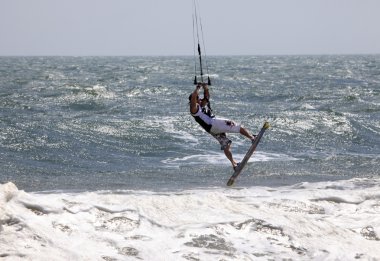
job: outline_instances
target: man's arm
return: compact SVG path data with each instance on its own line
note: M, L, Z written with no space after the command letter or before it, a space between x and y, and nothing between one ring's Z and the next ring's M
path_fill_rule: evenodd
M197 113L198 109L198 96L200 87L201 86L197 85L196 88L191 95L190 106L190 112L193 114Z
M204 98L207 98L208 101L210 97L209 92L208 85L205 83L203 83L202 86L203 86L204 94Z

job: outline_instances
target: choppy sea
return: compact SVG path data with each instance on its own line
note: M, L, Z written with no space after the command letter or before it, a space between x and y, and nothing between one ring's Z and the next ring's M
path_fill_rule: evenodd
M225 185L233 170L215 140L201 129L189 114L188 97L193 90L194 62L193 57L0 57L0 259L11 260L311 260L380 260L380 55L327 56L250 56L208 57L208 63L212 84L210 88L212 105L215 114L241 123L253 133L258 132L265 120L271 123L252 158L231 189ZM250 145L248 140L232 133L232 151L237 161L243 158Z

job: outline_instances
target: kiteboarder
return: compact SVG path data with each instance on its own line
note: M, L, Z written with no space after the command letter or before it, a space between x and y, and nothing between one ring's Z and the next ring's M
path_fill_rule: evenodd
M224 153L235 169L238 163L234 160L230 149L232 141L227 137L226 133L239 133L248 138L253 142L256 136L251 134L248 130L232 121L226 119L216 118L212 112L209 100L210 96L208 86L206 83L197 83L196 87L192 94L191 93L189 97L190 105L190 112L194 119L198 123L219 142ZM203 89L203 98L199 98L199 92L202 87Z

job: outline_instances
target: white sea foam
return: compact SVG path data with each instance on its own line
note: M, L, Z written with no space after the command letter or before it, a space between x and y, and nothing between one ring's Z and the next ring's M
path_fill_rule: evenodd
M265 260L271 259L316 260L379 260L380 222L380 179L353 179L346 181L311 183L302 183L292 186L275 188L259 187L230 189L226 188L161 193L137 191L106 191L75 193L26 193L17 189L13 183L0 185L0 257L4 260L114 260Z

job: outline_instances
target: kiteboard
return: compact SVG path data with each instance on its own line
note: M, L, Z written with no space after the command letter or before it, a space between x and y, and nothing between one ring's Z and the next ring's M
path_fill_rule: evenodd
M266 129L268 129L270 126L271 125L267 122L265 122L259 133L256 137L254 141L243 159L240 163L236 168L234 173L230 178L227 183L227 186L229 186L233 185L235 180L240 174L247 163L249 159L255 151L257 146L259 143Z

